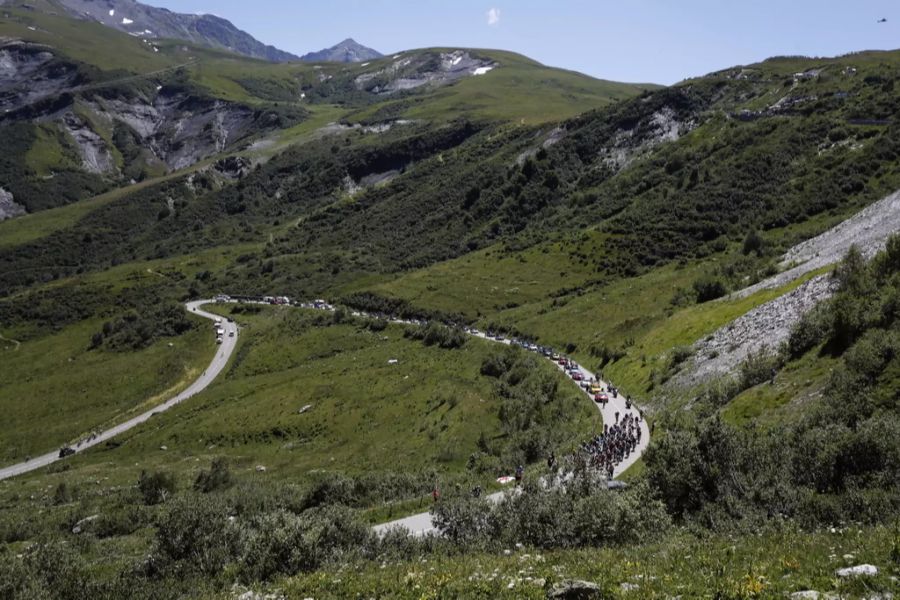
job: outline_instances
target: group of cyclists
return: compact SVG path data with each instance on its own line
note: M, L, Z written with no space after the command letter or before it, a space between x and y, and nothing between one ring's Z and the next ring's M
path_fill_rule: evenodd
M612 479L615 466L630 456L636 449L641 440L642 432L640 423L642 419L641 415L635 416L629 412L621 420L616 412L616 422L612 425L604 424L603 433L597 435L581 445L580 451L588 460L590 466L603 472L608 478Z

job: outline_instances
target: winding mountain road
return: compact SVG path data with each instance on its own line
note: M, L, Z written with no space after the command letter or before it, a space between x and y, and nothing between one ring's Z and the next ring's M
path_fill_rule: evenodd
M382 534L393 528L404 528L417 537L438 531L429 512L425 512L377 525L373 528L377 533ZM620 394L615 399L611 394L605 406L594 402L590 395L584 392L590 401L601 413L604 424L615 424L617 417L620 421L629 413L636 419L639 415L637 407L632 404L631 408L627 408L625 396ZM646 420L642 418L640 422L641 432L641 438L635 450L624 460L616 465L613 473L615 478L623 473L639 459L649 445L650 435L649 427ZM608 389L609 382L601 380L588 370L579 365L582 376L588 380L596 378L601 386ZM504 492L496 492L485 497L492 502L499 502L504 496ZM472 335L491 341L498 342L480 332ZM498 343L510 344L509 339ZM562 371L563 367L557 365Z
M149 420L153 415L166 410L188 399L207 388L224 369L236 346L238 331L237 324L223 322L226 333L209 367L189 387L166 402L115 426L91 436L78 444L75 450L80 451L100 444ZM430 514L426 512L374 526L376 533L383 533L393 528L404 528L413 535L422 536L437 531ZM630 414L637 419L639 412L635 406L627 407L624 395L611 396L605 406L594 402L588 392L583 392L589 401L600 411L604 423L612 424ZM59 460L59 451L54 451L32 459L0 469L0 480L12 477L41 468ZM615 466L614 477L620 475L639 459L649 444L650 433L646 419L640 419L641 439L635 451L627 458ZM198 300L186 303L186 309L193 314L212 320L221 319L219 315L202 310L201 306L213 300ZM510 345L511 341L507 339L500 340L488 337L485 333L469 331L469 335L489 341ZM605 388L609 388L609 382L603 381L583 367L579 366L582 376L588 380L595 379ZM503 498L504 492L497 492L486 497L491 501L496 502ZM391 320L396 323L410 324L403 320Z
M80 443L70 446L78 452L102 443L147 421L156 414L167 410L206 389L225 368L236 346L238 337L238 329L236 324L223 321L222 326L226 331L222 344L218 346L212 361L205 371L187 388L166 402L115 426L84 438ZM0 481L41 468L61 459L58 450L0 469ZM212 300L197 300L186 304L186 309L191 313L212 320L222 318L218 315L201 310L201 305L213 302Z

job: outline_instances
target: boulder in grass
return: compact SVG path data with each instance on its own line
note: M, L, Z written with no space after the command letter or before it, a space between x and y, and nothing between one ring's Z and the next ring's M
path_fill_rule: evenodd
M564 580L554 585L552 589L547 593L547 598L551 600L601 600L604 596L600 586L595 583L581 580Z
M862 576L874 576L878 574L878 570L875 566L867 564L860 565L839 569L834 573L839 577L844 578Z

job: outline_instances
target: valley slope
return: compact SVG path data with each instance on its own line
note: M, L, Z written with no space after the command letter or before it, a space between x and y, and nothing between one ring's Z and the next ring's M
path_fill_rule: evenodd
M0 131L12 151L0 160L0 328L0 380L15 382L0 393L0 407L16 420L15 432L0 432L0 455L9 463L155 406L194 378L214 350L214 335L180 309L187 299L215 296L321 298L340 306L333 314L247 304L222 305L221 314L244 328L233 359L220 378L200 395L118 438L42 471L0 483L0 567L0 589L77 589L115 593L227 596L243 585L324 597L353 595L367 585L388 595L479 589L486 596L542 594L567 575L593 577L615 597L626 583L659 592L669 576L691 593L716 589L721 598L790 593L811 585L852 596L865 585L835 578L834 546L880 567L864 591L887 592L893 584L891 517L900 507L898 488L898 241L887 239L896 216L895 195L900 188L899 51L857 53L834 58L781 57L711 73L667 87L601 81L495 49L427 48L355 63L268 63L179 41L137 39L102 25L6 6L0 29ZM620 493L601 490L577 458L604 427L582 393L543 360L456 335L464 325L549 345L618 385L652 424L651 450L624 475L632 486ZM373 538L368 525L431 508L444 539ZM472 489L492 490L522 464L526 490L493 507ZM550 452L574 475L566 493L544 486ZM435 322L435 326L399 326L360 312ZM464 583L423 572L425 559ZM844 243L847 230L868 250L863 257ZM335 569L360 570L360 577L334 577Z

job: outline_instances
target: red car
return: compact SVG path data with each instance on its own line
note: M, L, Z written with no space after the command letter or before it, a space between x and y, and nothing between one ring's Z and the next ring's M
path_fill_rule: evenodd
M560 366L567 366L568 362L566 358L561 358L557 361Z
M608 400L608 395L605 393L599 393L594 396L594 397L595 402L604 404L609 401Z
M582 381L584 378L583 374L579 371L576 371L571 374L572 379L575 381Z

